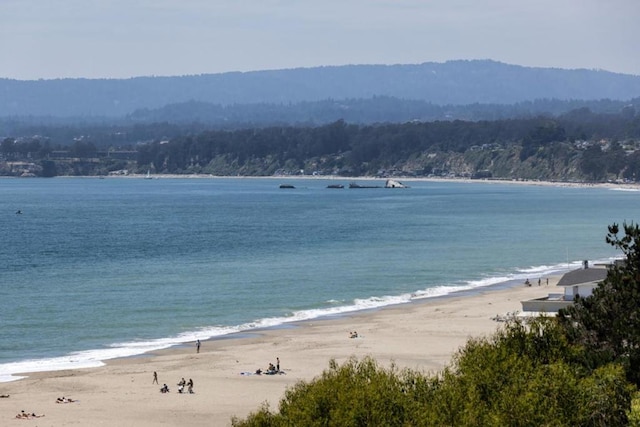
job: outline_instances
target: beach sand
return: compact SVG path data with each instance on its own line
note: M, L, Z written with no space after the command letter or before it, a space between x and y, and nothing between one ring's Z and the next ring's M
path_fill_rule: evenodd
M28 424L42 426L228 426L233 415L243 418L266 402L275 410L287 387L301 380L310 380L320 375L332 358L341 363L353 355L359 359L370 355L386 368L392 363L401 368L409 368L427 373L436 372L449 363L454 352L464 345L468 338L491 335L501 324L493 317L521 310L520 301L544 296L559 290L554 286L559 277L551 277L548 285L537 286L537 279L532 287L523 286L479 291L357 313L333 319L312 320L281 328L255 332L238 338L204 341L198 354L195 343L142 356L108 361L107 365L97 368L35 373L22 380L0 384L0 395L11 395L0 399L0 425ZM283 375L245 375L276 362L278 356ZM183 377L194 381L194 394L178 394L176 384ZM46 415L40 419L18 420L14 417L22 410ZM58 404L55 399L62 396L78 400L73 403ZM158 391L164 382L170 387L170 393L164 395ZM152 383L154 370L158 373L159 385ZM359 338L349 338L350 331L358 331Z

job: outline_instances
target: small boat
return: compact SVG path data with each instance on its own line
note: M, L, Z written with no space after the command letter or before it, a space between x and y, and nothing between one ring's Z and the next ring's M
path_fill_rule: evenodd
M355 182L351 182L349 185L349 188L353 189L372 188L382 188L379 186L371 186L361 185Z
M282 184L278 187L281 189L294 189L295 187L293 185L287 184Z
M327 188L334 189L343 189L344 187L344 185L340 184L331 184L327 186Z
M150 174L150 170L148 170L146 175L144 179L152 179L151 175Z

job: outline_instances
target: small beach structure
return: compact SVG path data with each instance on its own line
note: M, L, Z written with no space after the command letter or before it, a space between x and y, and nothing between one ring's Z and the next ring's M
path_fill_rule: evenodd
M542 313L550 314L556 313L561 309L570 306L578 295L581 297L586 297L590 296L595 288L606 278L609 266L608 264L599 264L589 267L589 262L585 260L581 268L569 272L563 275L556 286L557 292L551 293L546 297L529 300L525 301L521 301L523 315L536 315Z

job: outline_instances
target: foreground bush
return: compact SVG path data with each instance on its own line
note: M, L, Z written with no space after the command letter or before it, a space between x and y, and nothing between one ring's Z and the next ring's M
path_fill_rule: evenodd
M244 420L233 419L233 426L518 426L603 426L626 425L634 386L626 382L624 368L613 363L590 371L578 362L581 349L568 344L555 321L540 319L529 326L514 320L490 338L470 340L455 356L451 365L433 377L409 370L385 369L369 358L359 361L351 359L340 367L332 360L329 369L312 382L300 382L286 392L276 413L264 406Z

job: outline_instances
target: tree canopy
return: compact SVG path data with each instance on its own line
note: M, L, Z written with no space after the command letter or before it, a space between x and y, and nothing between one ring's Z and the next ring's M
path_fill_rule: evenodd
M622 228L624 234L620 236L620 228L618 224L609 225L606 242L623 252L625 258L611 266L605 279L593 292L591 296L584 298L577 296L573 305L561 311L559 317L571 339L586 348L587 363L593 366L611 362L621 363L625 368L629 380L640 386L640 227L633 223L623 223Z

